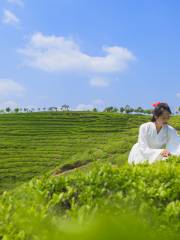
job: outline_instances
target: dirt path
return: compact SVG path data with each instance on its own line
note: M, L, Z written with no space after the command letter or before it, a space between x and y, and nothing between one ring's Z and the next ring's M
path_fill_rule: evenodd
M67 173L73 172L76 169L82 169L84 168L91 163L93 162L90 160L86 160L84 161L77 161L73 163L69 163L62 166L58 169L57 169L52 172L52 176L56 176L63 175Z

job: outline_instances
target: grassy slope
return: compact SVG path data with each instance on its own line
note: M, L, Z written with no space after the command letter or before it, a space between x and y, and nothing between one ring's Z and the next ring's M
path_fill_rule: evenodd
M0 114L0 192L6 189L8 189L35 176L39 175L55 167L82 157L82 151L101 148L103 146L111 139L115 141L137 133L137 128L140 123L146 121L148 118L144 116L135 116L112 113L73 112L72 112L42 112L38 113ZM128 149L123 150L123 145L122 147L122 152L126 152Z
M8 114L0 115L0 135L1 139L0 146L0 192L13 187L35 176L40 175L57 167L63 165L68 162L88 160L105 159L109 161L122 164L127 161L127 157L130 149L137 140L138 128L140 124L150 120L148 116L137 115L135 116L126 114L110 113L75 112L40 112L42 113ZM180 130L180 117L175 116L171 118L170 124Z
M95 115L109 119L109 123L117 120L121 121L125 120L124 125L124 131L116 132L106 136L106 143L99 144L100 147L92 146L91 150L84 148L83 152L75 154L70 161L85 160L85 159L100 160L98 169L96 162L75 171L71 171L63 177L50 177L52 168L47 168L46 174L43 174L37 178L33 178L32 181L25 183L9 192L4 195L2 203L3 210L0 216L0 220L6 218L7 222L12 221L10 225L4 223L2 230L9 234L17 234L13 232L17 223L18 217L15 213L20 206L24 207L27 212L27 218L20 218L20 224L28 220L32 223L31 215L34 215L34 210L43 208L39 214L41 219L51 205L56 208L56 203L58 208L62 205L62 210L70 210L70 215L74 210L75 215L84 216L81 211L80 204L87 213L86 206L89 212L93 211L94 205L100 196L103 199L102 206L111 196L110 203L115 200L115 206L119 207L119 200L128 201L129 206L135 207L134 202L141 211L144 209L144 202L157 213L160 213L159 218L167 227L171 221L175 229L179 229L178 220L180 212L179 197L179 159L171 159L172 163L161 163L151 166L139 166L132 168L128 166L127 161L128 152L132 145L137 140L138 126L141 122L148 121L149 118L140 116L133 116L113 114L104 114L96 113ZM172 117L169 124L176 127L179 133L180 127L180 117ZM46 208L43 204L42 201L38 202L38 196L49 196ZM74 196L77 190L79 193L77 202L73 209L69 209L69 201L72 205L74 201ZM124 166L119 168L116 165L115 168L107 167L103 162L110 162L119 165L124 164ZM135 194L139 192L142 196L140 202ZM67 193L62 190L64 184L68 189ZM57 226L54 226L53 232L57 232ZM121 193L124 188L125 191L122 199ZM25 228L28 233L27 225L26 224ZM84 113L86 116L91 113ZM109 195L109 191L113 193ZM91 200L92 195L94 200ZM27 205L32 207L27 208ZM128 130L126 126L129 126Z

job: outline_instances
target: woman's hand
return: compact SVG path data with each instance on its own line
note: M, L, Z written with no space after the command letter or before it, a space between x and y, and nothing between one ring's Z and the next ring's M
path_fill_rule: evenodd
M166 149L162 149L164 150L160 153L163 157L167 157L171 155L171 153Z

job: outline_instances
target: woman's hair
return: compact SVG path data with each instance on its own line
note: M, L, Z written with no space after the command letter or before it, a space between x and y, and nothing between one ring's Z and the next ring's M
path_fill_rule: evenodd
M156 117L158 117L162 115L164 111L167 111L171 114L172 113L170 109L170 108L167 103L160 103L152 110L153 116L151 119L152 122L155 122L156 120L155 116Z

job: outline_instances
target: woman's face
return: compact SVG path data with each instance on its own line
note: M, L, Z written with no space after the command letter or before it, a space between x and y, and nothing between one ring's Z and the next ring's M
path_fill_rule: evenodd
M171 115L168 111L164 111L162 115L157 118L156 117L156 122L160 125L164 125L168 123L168 119L169 120Z

